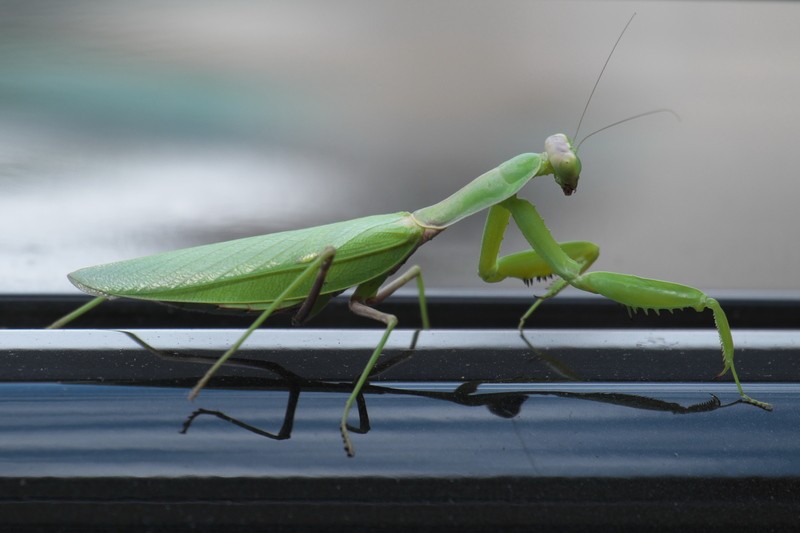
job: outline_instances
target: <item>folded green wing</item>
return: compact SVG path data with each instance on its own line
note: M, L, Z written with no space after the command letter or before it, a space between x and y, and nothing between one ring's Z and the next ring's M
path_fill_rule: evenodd
M307 265L326 246L336 247L336 254L321 294L337 293L391 271L408 257L422 241L422 230L407 212L372 216L316 227L247 238L173 251L140 258L81 269L69 275L70 281L83 291L100 296L123 297L161 301L225 305L261 304L272 301ZM302 300L310 290L311 280L290 297L293 303Z

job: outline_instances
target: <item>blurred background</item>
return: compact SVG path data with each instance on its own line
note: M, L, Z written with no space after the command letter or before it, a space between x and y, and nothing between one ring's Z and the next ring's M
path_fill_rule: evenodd
M549 176L537 179L522 194L536 204L558 240L592 240L602 247L596 268L670 280L709 289L796 289L800 251L798 242L800 183L793 154L800 131L800 4L789 2L756 2L308 1L172 1L150 2L0 2L0 293L74 292L64 274L81 267L182 247L320 224L378 213L411 210L435 203L480 174L519 153L542 151L545 137L558 131L573 136L588 95L615 40L633 11L639 12L613 56L586 116L579 137L633 114L664 107L675 110L683 120L658 114L595 135L582 146L583 176L576 195L565 198ZM443 233L416 254L430 288L494 290L475 275L484 216L476 216ZM503 247L508 253L527 246L512 228ZM519 282L507 281L498 287L528 291Z

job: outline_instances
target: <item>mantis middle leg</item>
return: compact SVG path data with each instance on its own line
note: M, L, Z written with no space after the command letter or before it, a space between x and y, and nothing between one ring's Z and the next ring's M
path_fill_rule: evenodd
M555 240L532 204L513 196L492 209L507 210L537 254L565 283L585 291L602 295L631 308L658 311L690 308L700 312L708 309L712 311L721 343L724 367L719 376L730 370L743 401L768 410L772 409L770 404L752 399L744 393L734 366L734 347L730 328L726 315L717 301L696 288L665 281L643 278L627 274L607 272L584 272L588 266L567 254Z
M385 280L387 276L382 276L358 286L349 303L350 310L357 315L384 323L386 327L382 337L370 357L345 404L340 426L341 433L346 453L351 458L354 454L354 450L349 434L347 421L351 407L359 396L384 348L392 331L396 327L398 320L396 316L379 311L370 306L380 303L399 288L412 280L416 278L418 287L423 329L429 329L428 315L421 269L417 266L413 266L405 273L388 284L383 290L379 290L380 286Z

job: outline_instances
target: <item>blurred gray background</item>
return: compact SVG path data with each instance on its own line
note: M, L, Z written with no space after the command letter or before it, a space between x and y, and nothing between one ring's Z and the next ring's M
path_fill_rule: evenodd
M795 153L800 129L800 5L788 2L679 2L359 1L0 2L0 293L73 292L64 274L80 267L191 245L320 224L377 213L416 209L437 202L476 176L519 153L542 150L545 136L560 131L572 136L589 92L619 32L635 10L638 14L611 61L585 119L581 135L639 112L668 107L679 113L683 121L659 114L593 136L582 148L583 174L577 194L567 199L547 176L529 185L523 194L537 205L558 240L587 239L601 244L601 256L595 268L666 279L710 289L796 289L800 258L797 203L800 191ZM498 288L483 284L475 274L483 217L476 215L444 233L416 254L430 288ZM512 229L503 248L510 253L526 246ZM519 282L507 281L501 287L525 290Z

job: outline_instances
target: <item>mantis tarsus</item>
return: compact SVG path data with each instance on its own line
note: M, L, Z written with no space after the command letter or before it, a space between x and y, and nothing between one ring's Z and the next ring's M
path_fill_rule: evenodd
M181 304L200 304L261 312L254 322L202 377L188 396L194 399L217 370L236 352L249 335L277 310L295 309L294 323L303 323L344 290L355 287L348 306L355 314L382 322L387 326L345 403L340 428L347 454L354 455L347 424L350 409L367 381L397 321L396 317L373 308L406 283L417 280L423 328L429 328L421 270L416 265L383 287L385 281L423 244L460 220L488 209L477 269L482 280L492 283L508 278L531 279L558 276L546 293L537 299L520 320L519 330L537 306L569 285L587 292L600 294L631 308L658 311L690 308L699 311L711 309L720 338L724 365L720 376L730 370L743 400L768 410L771 406L745 395L735 369L732 334L725 314L717 301L697 289L685 285L610 272L586 272L599 255L599 246L589 242L556 242L533 204L516 195L534 177L552 174L566 196L577 189L581 168L576 147L564 133L546 138L544 153L523 153L486 172L443 201L416 211L370 216L327 225L212 244L81 269L68 276L76 287L97 297L50 326L57 329L109 298L123 297ZM532 249L500 257L500 247L506 228L512 218Z

